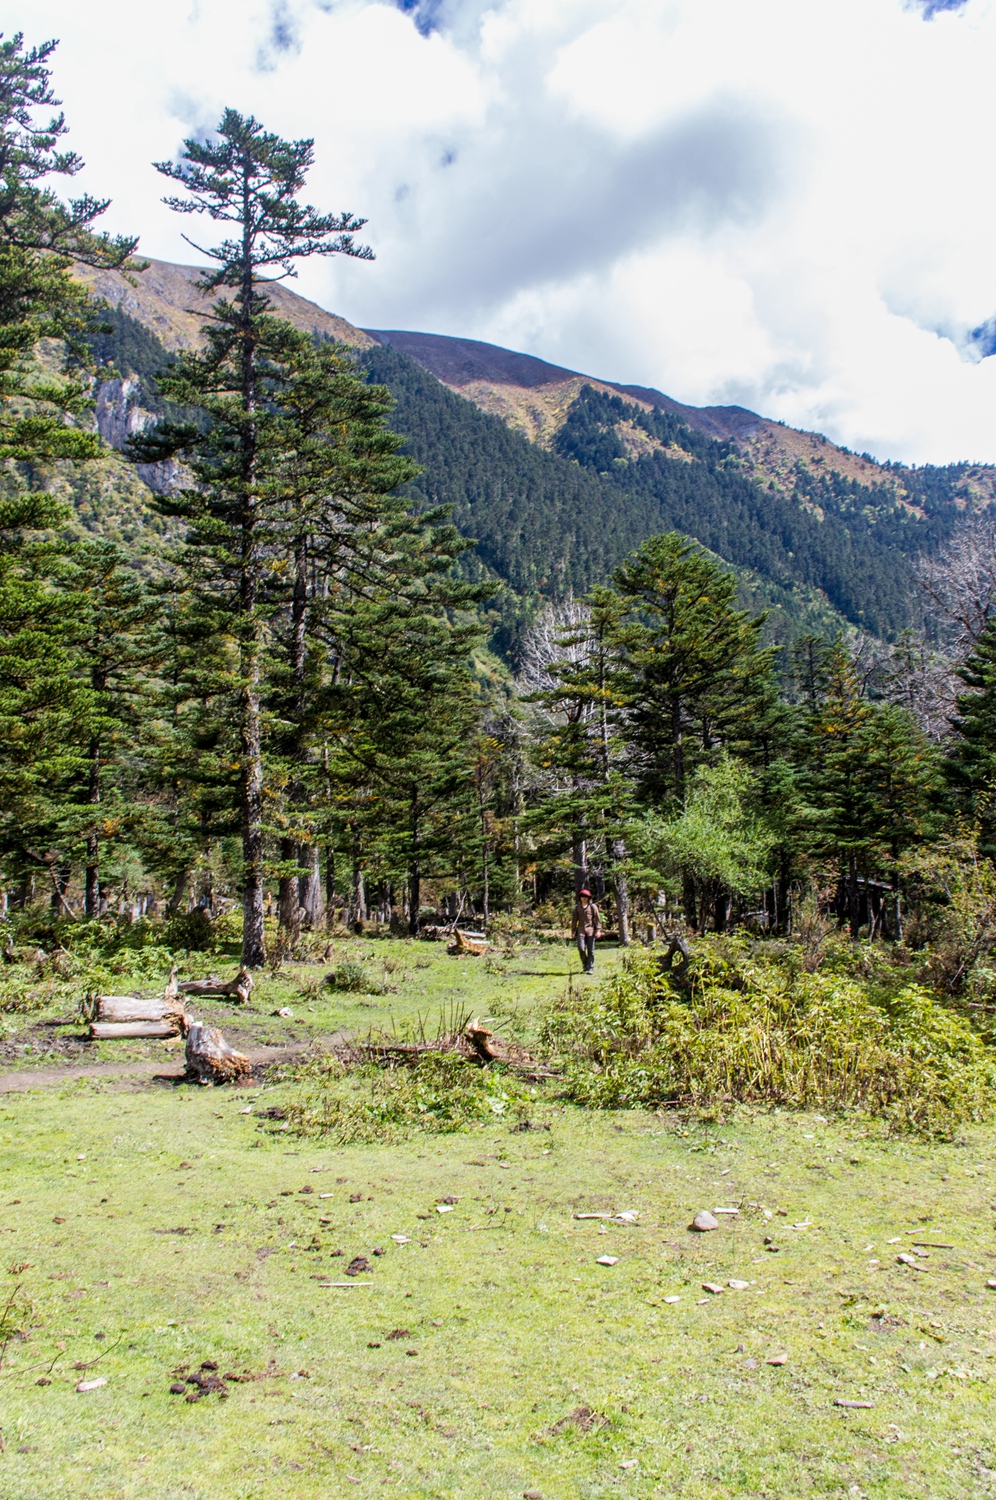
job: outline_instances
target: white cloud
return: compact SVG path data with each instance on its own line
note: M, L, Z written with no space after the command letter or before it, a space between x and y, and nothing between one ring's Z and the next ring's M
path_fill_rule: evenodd
M140 230L148 254L190 259L149 160L173 155L184 136L210 127L225 104L257 114L272 130L317 138L310 197L323 207L367 213L376 264L322 263L303 270L299 289L364 326L416 328L493 340L606 377L658 386L684 401L740 403L882 456L915 461L996 458L996 358L969 358L970 332L996 314L996 196L991 191L991 80L996 53L996 0L614 0L424 0L416 8L359 0L167 0L142 8L116 0L32 0L15 21L33 39L61 36L55 74L91 190L114 196L113 227Z

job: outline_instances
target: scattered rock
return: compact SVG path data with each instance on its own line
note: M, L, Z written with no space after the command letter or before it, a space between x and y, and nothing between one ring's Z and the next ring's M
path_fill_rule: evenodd
M870 1410L874 1408L874 1403L867 1401L859 1401L835 1398L832 1404L836 1407L847 1409L862 1410Z
M391 1236L392 1240L400 1245L407 1244L411 1242L409 1237L402 1234L395 1234Z
M417 1357L418 1353L418 1349L409 1349L405 1351L408 1357Z
M706 1210L702 1210L696 1214L690 1226L690 1229L698 1232L708 1232L719 1228L719 1221L713 1214Z
M926 1268L920 1266L916 1257L910 1254L904 1253L899 1253L896 1258L897 1262L911 1267L918 1270L922 1270Z
M448 1213L454 1211L454 1206L449 1203L436 1204L436 1212L440 1214Z
M637 1466L638 1460L635 1459L620 1461L620 1468L627 1470L633 1469Z
M534 1490L527 1490L523 1492L523 1500L542 1500L541 1492Z
M663 1300L667 1304L674 1304L680 1302L680 1297L676 1295L666 1296Z
M605 1266L612 1266L618 1263L618 1257L603 1255L605 1256L598 1257L596 1263Z
M986 1282L986 1288L996 1290L996 1279L988 1279Z
M715 1283L702 1283L702 1289L711 1295L720 1295L723 1291L723 1287Z
M744 1290L749 1288L749 1283L746 1281L738 1279L731 1279L728 1283L729 1288L735 1290Z
M84 1380L77 1383L75 1390L80 1393L85 1393L106 1386L108 1382L106 1377L101 1376L90 1380Z
M754 1358L749 1358L744 1361L744 1369L755 1370L758 1368L758 1361Z
M771 1366L782 1366L788 1363L788 1356L785 1354L779 1354L767 1359L766 1363Z

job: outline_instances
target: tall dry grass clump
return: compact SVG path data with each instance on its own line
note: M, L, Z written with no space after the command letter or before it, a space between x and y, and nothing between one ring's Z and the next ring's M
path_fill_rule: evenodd
M890 990L828 966L813 973L790 946L718 938L699 944L688 975L680 982L663 969L660 952L635 953L598 992L571 990L553 1007L545 1037L566 1072L569 1095L580 1104L608 1107L681 1105L710 1110L725 1102L860 1111L885 1118L892 1128L945 1137L965 1122L989 1119L996 1103L996 1057L962 1017L945 1008L916 983Z

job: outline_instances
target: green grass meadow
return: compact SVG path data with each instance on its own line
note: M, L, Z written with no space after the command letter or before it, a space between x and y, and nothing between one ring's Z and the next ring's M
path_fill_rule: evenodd
M314 1500L337 1496L578 1498L864 1496L932 1500L996 1494L993 1382L996 1330L995 1131L976 1126L948 1145L892 1138L862 1120L741 1111L712 1123L634 1111L587 1111L558 1102L555 1085L539 1088L526 1111L453 1134L345 1148L296 1136L266 1111L292 1096L288 1080L233 1091L113 1077L51 1083L0 1096L0 1268L9 1334L0 1368L0 1493L8 1500ZM566 949L546 947L488 963L449 959L437 945L355 941L341 945L396 986L388 996L317 993L306 969L264 977L247 1015L218 1004L227 1035L258 1043L436 1018L449 1007L495 1017L526 1041L542 1003L569 981ZM206 1362L241 1378L192 1402L169 1389ZM688 1231L694 1212L737 1206L711 1234ZM575 1214L637 1212L635 1225L575 1218ZM175 1058L175 1047L129 1044L136 1056ZM54 1065L44 1050L18 1055L18 1067ZM343 1271L359 1255L371 1268L350 1279ZM37 1014L8 1043L37 1033Z

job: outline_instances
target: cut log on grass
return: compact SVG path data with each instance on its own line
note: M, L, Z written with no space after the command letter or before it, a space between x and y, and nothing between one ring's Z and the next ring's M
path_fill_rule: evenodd
M252 974L247 968L241 968L236 977L228 982L214 976L205 979L185 981L178 986L179 993L193 996L235 999L246 1004L254 986Z
M139 1038L168 1038L177 1037L180 1033L179 1027L174 1023L166 1021L140 1021L106 1022L94 1021L90 1027L90 1034L93 1039Z
M201 1084L232 1082L250 1077L251 1067L249 1058L232 1048L217 1028L205 1027L202 1021L192 1021L189 1026L185 1052L188 1075L196 1077Z
M447 952L452 955L481 956L489 951L490 946L486 940L478 940L470 937L457 928L452 942L447 946Z
M167 1036L186 1035L188 1019L183 999L176 993L175 970L166 986L163 998L145 998L133 995L109 995L89 994L83 1003L82 1009L84 1018L90 1021L92 1037L106 1039L118 1036Z

